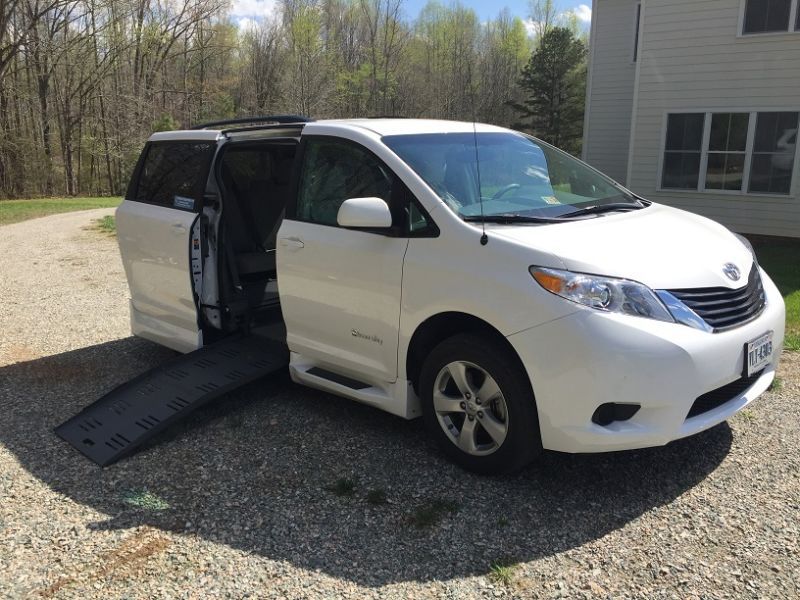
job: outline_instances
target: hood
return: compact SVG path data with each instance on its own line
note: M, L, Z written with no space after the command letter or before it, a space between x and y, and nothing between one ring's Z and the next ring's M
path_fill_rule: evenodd
M568 270L631 279L642 283L654 289L673 289L707 287L739 288L746 283L753 261L750 251L727 229L714 221L680 210L657 204L653 204L645 209L577 221L548 225L493 226L489 228L494 234L557 256ZM738 281L733 281L725 275L722 267L728 263L734 263L742 274Z

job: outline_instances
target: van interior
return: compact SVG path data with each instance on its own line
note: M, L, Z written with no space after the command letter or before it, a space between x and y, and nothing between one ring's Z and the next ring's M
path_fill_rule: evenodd
M298 143L294 137L251 141L233 141L223 146L216 162L216 180L220 189L222 211L218 227L219 251L217 268L220 302L230 310L223 316L223 330L227 331L280 321L279 300L277 284L276 255L277 235L291 191L292 175Z

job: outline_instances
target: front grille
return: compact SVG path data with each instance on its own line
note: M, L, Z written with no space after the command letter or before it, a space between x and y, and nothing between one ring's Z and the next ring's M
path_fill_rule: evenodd
M672 294L700 317L717 332L733 328L743 324L757 317L763 310L766 304L764 291L757 266L753 263L747 284L739 289L731 289L720 287L668 290Z
M698 397L693 404L686 418L690 418L705 413L714 409L737 397L754 384L763 373L763 370L755 373L748 377L743 377L733 382L704 394Z

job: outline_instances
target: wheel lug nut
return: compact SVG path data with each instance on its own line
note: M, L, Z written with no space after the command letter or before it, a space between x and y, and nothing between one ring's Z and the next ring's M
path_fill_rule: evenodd
M473 421L475 417L472 415L468 415L468 419L469 421Z
M468 391L465 395L467 399L470 399L471 397L471 395Z
M466 409L466 404L465 402L461 402L460 405L461 409Z
M478 411L477 415L479 419L480 418L483 418L483 413L482 411Z
M475 403L479 405L481 404L481 400L480 399L476 397L475 402L477 402Z

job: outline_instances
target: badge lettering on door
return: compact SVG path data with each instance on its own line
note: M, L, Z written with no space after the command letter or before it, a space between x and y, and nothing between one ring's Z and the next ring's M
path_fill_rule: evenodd
M359 338L368 341L376 343L382 346L383 340L374 335L370 335L364 334L355 329L351 329L351 336Z

